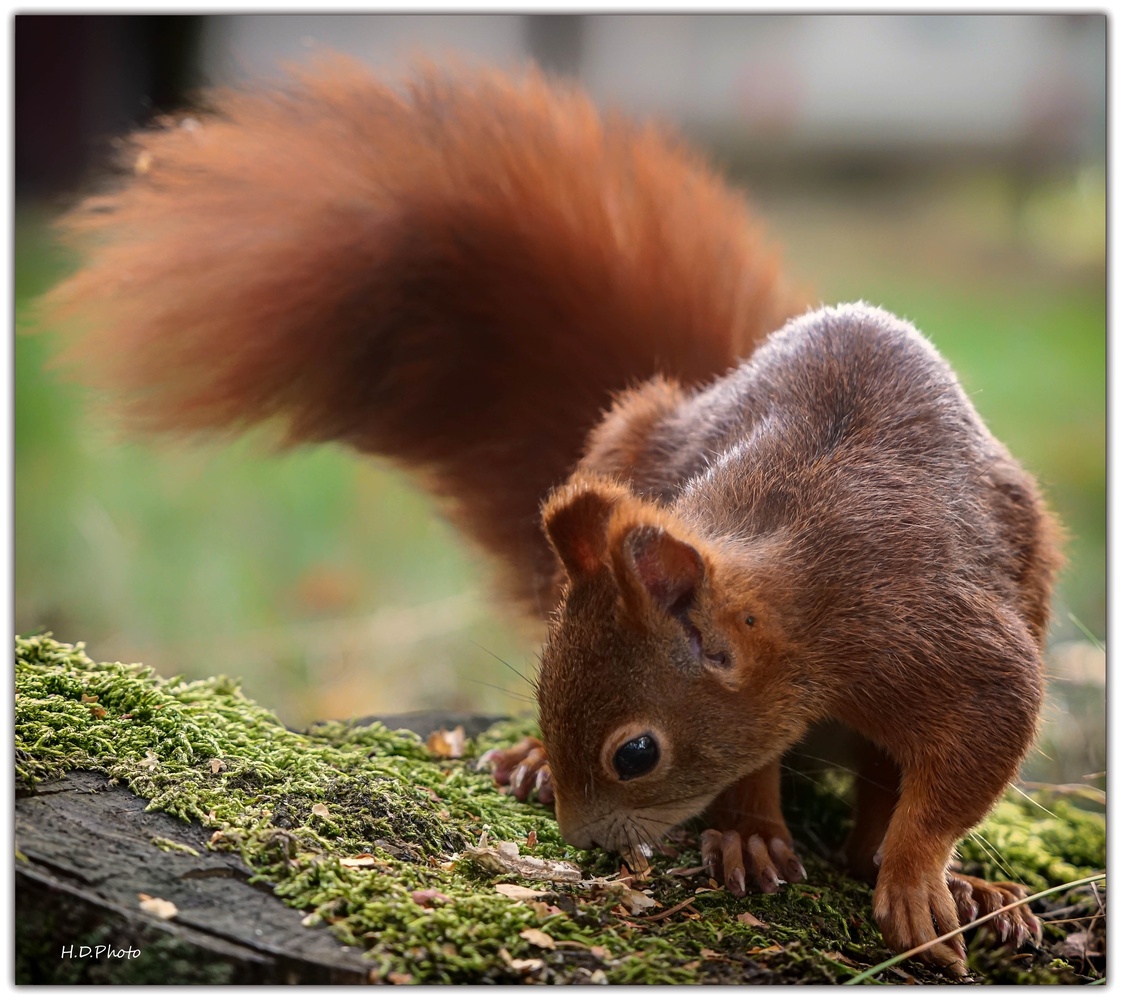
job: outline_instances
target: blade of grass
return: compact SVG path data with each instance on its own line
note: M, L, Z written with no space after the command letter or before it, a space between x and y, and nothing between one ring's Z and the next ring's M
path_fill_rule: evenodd
M962 932L984 924L998 914L1070 888L1105 880L1107 874L1103 873L1089 876L1041 891L999 908L975 920L914 948L899 954L869 969L857 974L845 982L844 986L858 984L910 957L914 956L941 942L946 941Z
M1068 612L1068 618L1099 651L1105 653L1105 646L1081 620L1073 612Z

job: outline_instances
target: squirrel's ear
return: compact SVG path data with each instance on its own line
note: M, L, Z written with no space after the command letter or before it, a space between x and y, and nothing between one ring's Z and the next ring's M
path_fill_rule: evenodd
M570 578L590 575L606 565L607 522L620 499L627 495L625 489L609 481L588 480L571 482L557 490L545 501L542 513L544 531Z
M702 556L692 545L678 538L659 525L643 524L628 530L622 541L621 552L628 568L654 603L671 615L680 616L690 609L705 575L705 564Z

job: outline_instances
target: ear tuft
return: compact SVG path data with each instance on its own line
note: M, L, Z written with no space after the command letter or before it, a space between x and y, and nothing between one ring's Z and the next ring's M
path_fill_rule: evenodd
M589 480L572 482L554 492L545 502L542 513L544 530L570 579L592 575L606 565L607 523L612 512L626 492L622 487L608 481Z
M679 617L689 610L705 575L704 560L696 548L657 525L639 525L627 534L623 546L628 562L639 582L656 604L669 614Z

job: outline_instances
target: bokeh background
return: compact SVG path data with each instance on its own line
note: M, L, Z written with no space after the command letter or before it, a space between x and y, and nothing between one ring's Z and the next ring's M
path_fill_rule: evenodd
M50 220L103 172L117 135L164 112L190 106L199 86L257 78L322 48L344 51L396 76L417 56L516 67L530 61L580 80L600 103L675 124L745 188L796 277L826 302L866 299L912 319L952 362L991 428L1039 478L1070 532L1069 563L1059 591L1048 665L1052 680L1043 739L1026 776L1048 781L1101 781L1105 741L1105 166L1106 20L1104 15L458 15L20 16L16 17L16 325L25 325L32 300L75 263L51 243ZM253 439L207 447L125 441L87 418L81 394L49 370L51 334L15 339L15 623L21 633L47 628L66 641L84 640L95 658L147 661L165 675L230 673L288 723L425 708L525 712L538 635L487 594L488 569L394 469L331 447L278 456Z

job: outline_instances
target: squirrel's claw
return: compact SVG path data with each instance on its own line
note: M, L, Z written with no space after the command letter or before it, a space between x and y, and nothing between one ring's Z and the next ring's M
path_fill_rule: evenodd
M880 879L875 892L873 910L878 924L889 947L899 953L935 940L943 932L956 929L962 903L951 891L947 881L938 873L928 873L908 882ZM957 934L947 941L930 945L917 957L928 964L936 966L958 978L966 976L966 950L961 935Z
M539 739L528 737L509 749L488 751L479 761L479 767L493 763L495 782L504 787L520 801L525 802L535 790L539 802L550 805L554 800L552 778L544 747Z
M963 923L994 912L1007 905L1022 899L1028 894L1028 889L1016 883L1008 882L991 883L979 878L956 873L947 876L947 884L958 905L959 916ZM994 916L990 921L991 927L989 934L998 943L1012 941L1017 950L1029 942L1037 949L1042 943L1042 924L1025 904ZM967 912L963 912L963 906L967 907Z
M758 834L749 835L745 843L738 830L723 831L708 829L701 833L701 847L702 861L712 878L720 880L731 894L738 897L746 895L748 879L764 893L773 893L779 890L783 882L798 882L805 878L805 870L789 845L778 837L773 837L769 844Z

